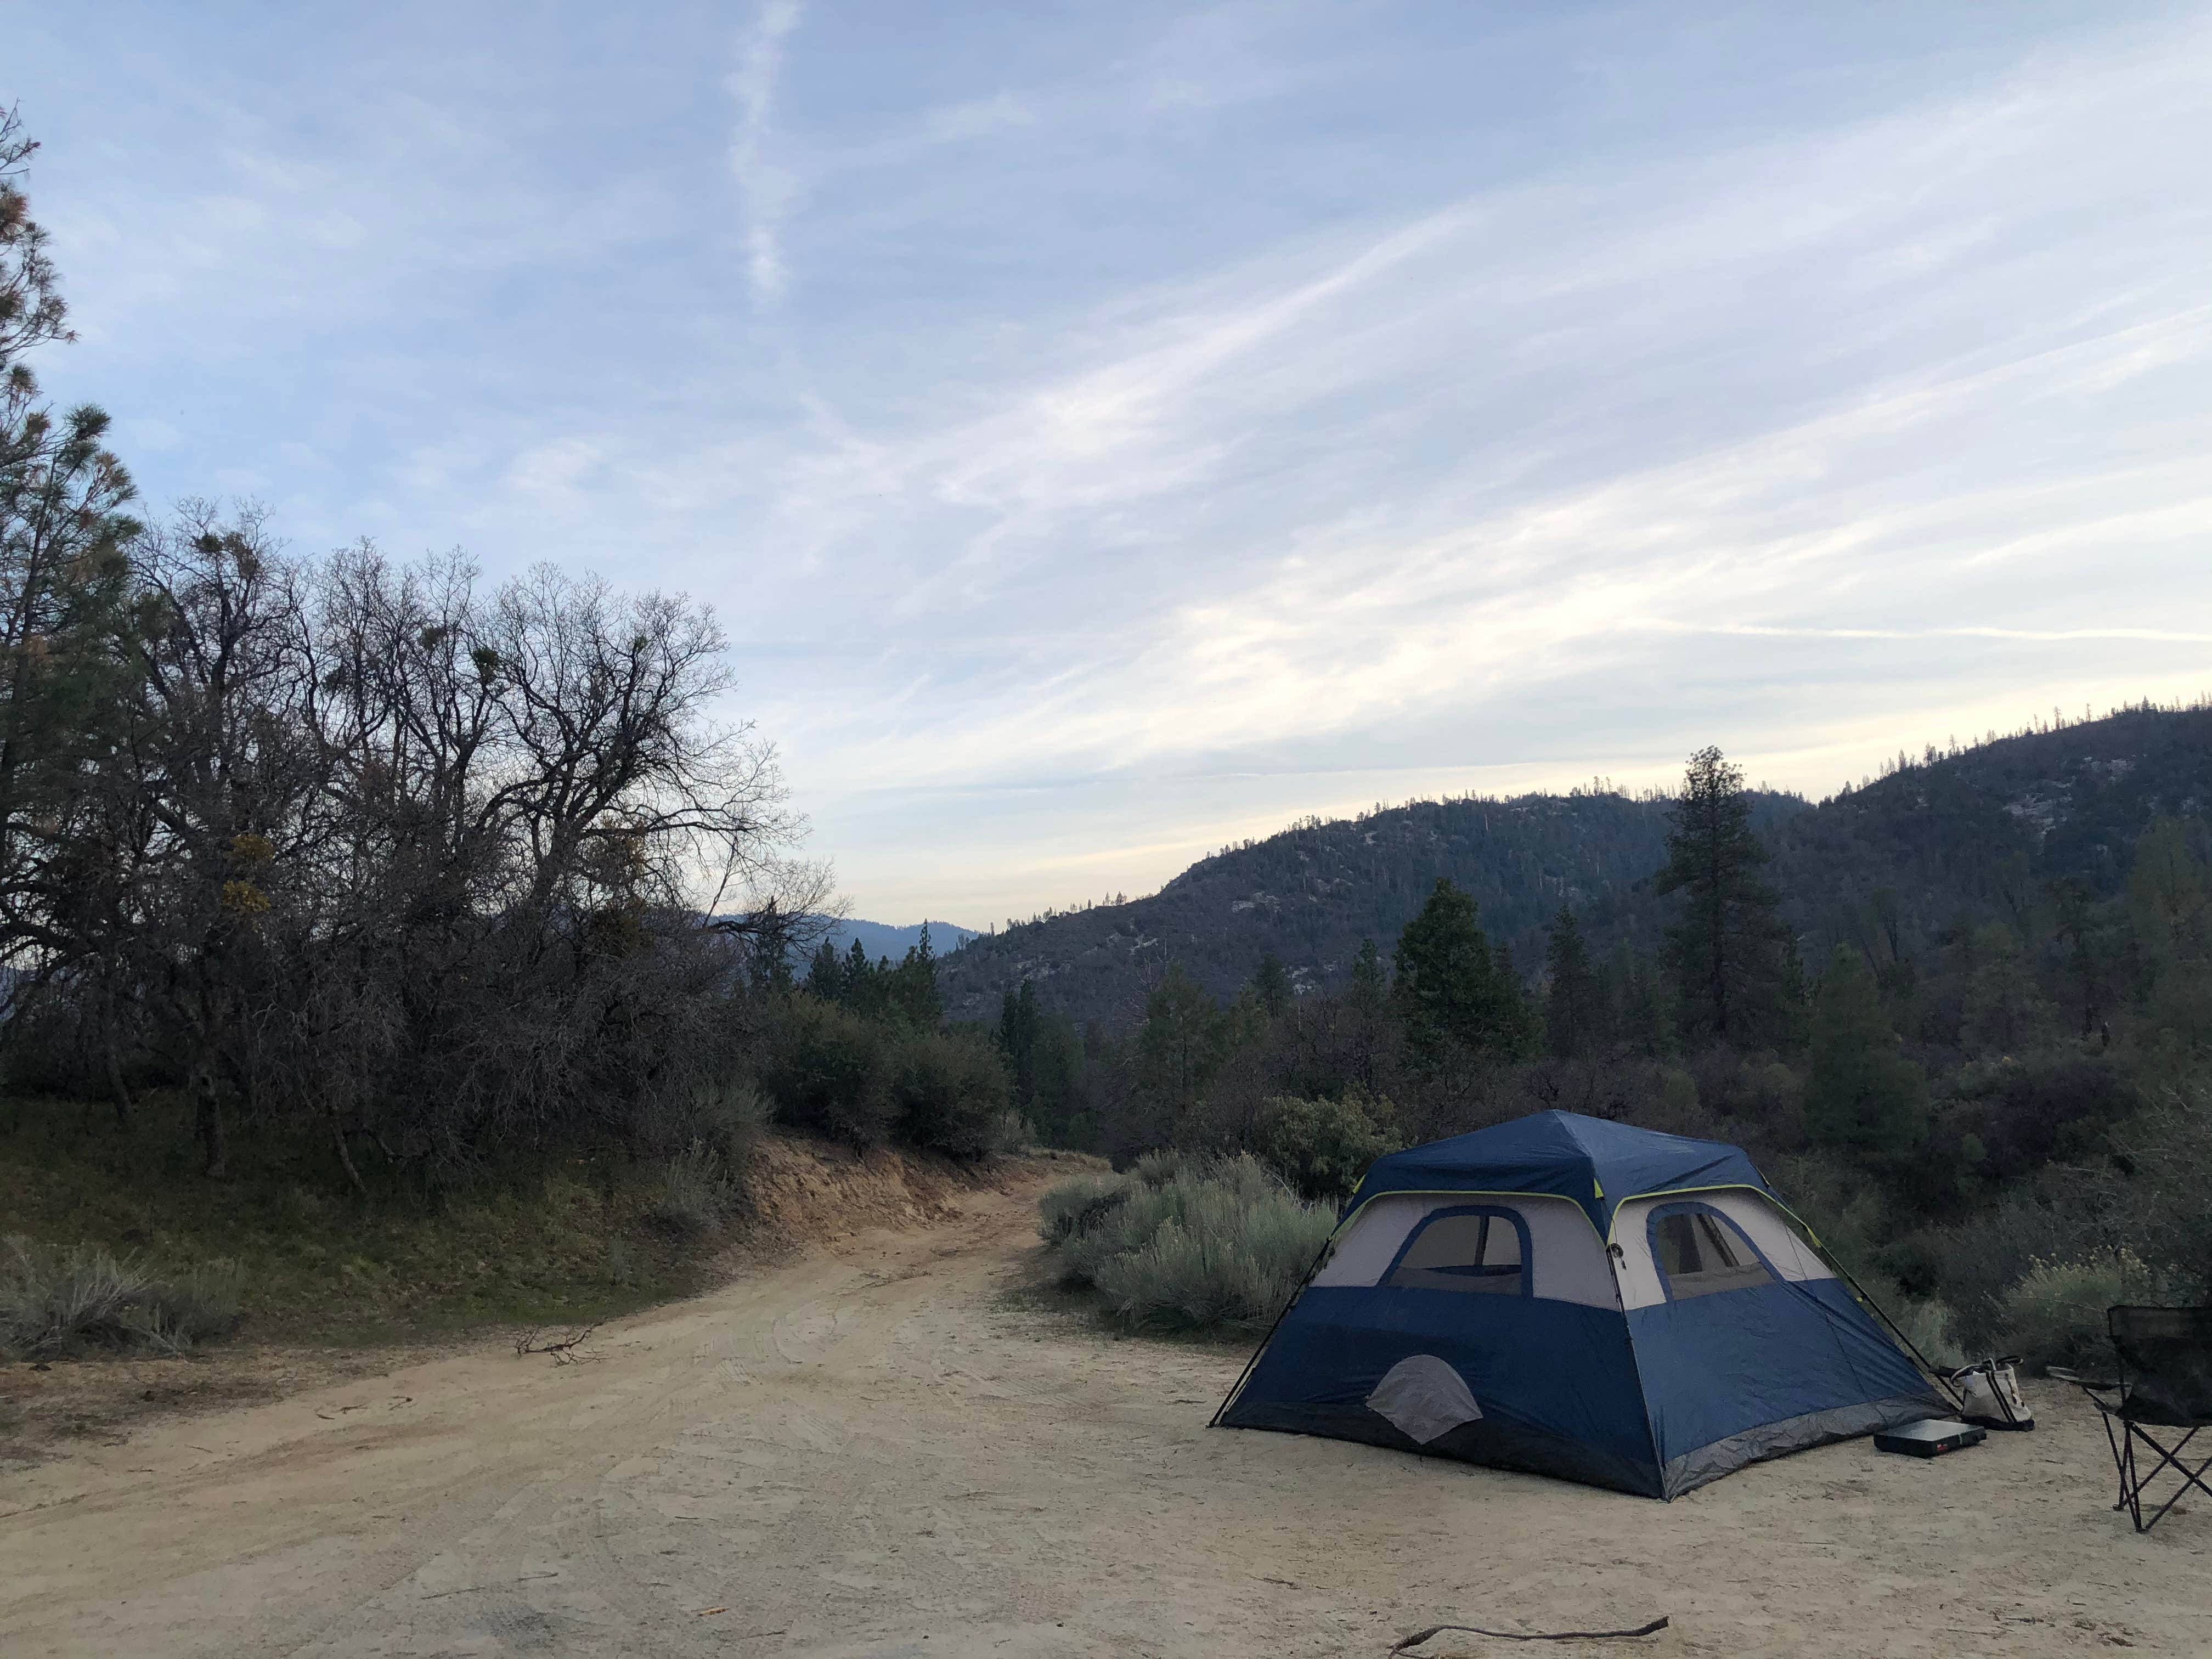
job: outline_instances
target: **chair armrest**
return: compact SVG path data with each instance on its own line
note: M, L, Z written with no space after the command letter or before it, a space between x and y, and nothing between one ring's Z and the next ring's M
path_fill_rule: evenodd
M2119 1381L2089 1378L2070 1370L2057 1366L2046 1366L2045 1373L2050 1378L2073 1384L2087 1391L2119 1392L2124 1386Z

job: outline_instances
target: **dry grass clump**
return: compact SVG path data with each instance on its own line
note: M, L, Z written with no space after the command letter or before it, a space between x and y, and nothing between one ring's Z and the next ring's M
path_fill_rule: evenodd
M645 1150L660 1155L645 1189L641 1207L646 1218L675 1240L687 1243L705 1237L744 1206L744 1171L771 1114L766 1102L749 1085L727 1084L702 1086L685 1097L668 1104L646 1122Z
M50 1245L13 1236L0 1243L0 1354L16 1358L45 1358L95 1349L179 1353L234 1328L240 1314L243 1273L234 1264L217 1263L179 1273L161 1273L134 1255L118 1255L93 1244Z
M1164 1153L1142 1159L1128 1176L1109 1181L1085 1177L1055 1187L1041 1199L1041 1232L1059 1250L1063 1283L1095 1288L1114 1319L1133 1328L1248 1334L1265 1328L1295 1292L1334 1225L1334 1212L1304 1201L1249 1156L1209 1161Z

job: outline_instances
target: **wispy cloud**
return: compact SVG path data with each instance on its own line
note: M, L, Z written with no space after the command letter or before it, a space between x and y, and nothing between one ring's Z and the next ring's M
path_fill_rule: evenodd
M1032 126L1039 117L1030 101L1007 90L986 98L969 100L927 111L921 124L927 137L939 142L956 142L970 139L1009 129Z
M725 83L737 109L736 127L730 148L730 162L744 210L748 276L756 298L764 304L781 301L788 288L789 272L782 246L781 224L796 193L796 181L789 168L776 159L772 149L776 97L786 39L798 27L803 10L799 0L762 0L752 23L739 40L737 64Z
M335 39L176 26L118 66L57 25L22 46L27 88L127 85L41 122L41 174L86 341L48 377L113 404L155 500L228 477L269 479L281 523L307 548L369 532L399 550L462 540L496 572L545 556L712 599L738 641L745 692L864 908L984 919L1076 896L1065 884L1145 888L1218 838L1415 791L1661 779L1716 740L1771 781L1822 790L1903 744L2007 723L2037 708L2199 691L2212 605L2212 321L2201 274L2212 265L2212 12L2030 21L1933 0L1941 54L1846 8L1770 11L1689 0L1659 21L1401 4L970 9L752 7L732 42L725 12L668 6L648 31L538 30L397 0L396 21Z

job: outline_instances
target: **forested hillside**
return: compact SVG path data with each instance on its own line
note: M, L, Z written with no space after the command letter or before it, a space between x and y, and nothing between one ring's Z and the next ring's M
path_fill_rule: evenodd
M1963 921L2019 921L2060 883L2090 898L2112 897L2126 884L2136 841L2157 817L2197 817L2212 798L2212 708L2138 708L1993 740L1905 763L1871 786L1845 792L1795 819L1771 842L1775 856L1767 875L1782 894L1785 915L1808 940L1808 960L1839 942L1861 946L1876 958L1922 954Z
M1542 926L1563 902L1624 918L1632 907L1632 887L1664 861L1667 801L1593 791L1504 799L1472 797L1383 809L1348 820L1308 820L1268 839L1230 848L1199 862L1146 899L1056 914L971 940L942 964L947 1012L955 1019L994 1015L1003 993L1030 980L1042 1005L1076 1019L1119 1024L1140 1018L1146 990L1171 962L1217 995L1231 995L1269 951L1283 960L1301 994L1341 984L1364 939L1387 945L1419 908L1440 875L1476 898L1486 930L1531 969L1540 957ZM1795 797L1760 796L1759 820L1776 823L1803 809Z
M1340 986L1364 939L1387 949L1442 875L1476 899L1485 932L1529 975L1540 972L1545 926L1563 904L1577 909L1594 951L1658 949L1668 910L1649 881L1665 861L1669 800L1579 790L1571 795L1427 801L1328 823L1314 820L1201 860L1146 899L1054 914L969 942L943 962L944 997L951 1018L994 1018L1005 993L1030 981L1040 1006L1077 1020L1121 1026L1141 1018L1146 992L1171 963L1217 996L1229 997L1272 951L1301 994ZM1752 819L1773 855L1766 873L1808 963L1847 942L1883 963L1925 953L1962 923L2017 918L2056 882L2077 882L2087 896L2110 897L2125 880L2135 842L2157 813L2195 816L2212 793L2212 709L2141 708L1904 759L1883 778L1814 806L1789 795L1756 795Z

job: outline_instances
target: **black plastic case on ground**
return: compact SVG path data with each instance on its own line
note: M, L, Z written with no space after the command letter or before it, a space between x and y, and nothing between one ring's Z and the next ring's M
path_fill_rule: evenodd
M1875 1435L1874 1443L1878 1450L1923 1457L1932 1457L1983 1442L1988 1436L1985 1429L1954 1420L1929 1419L1905 1425Z

